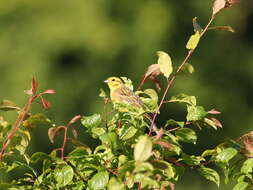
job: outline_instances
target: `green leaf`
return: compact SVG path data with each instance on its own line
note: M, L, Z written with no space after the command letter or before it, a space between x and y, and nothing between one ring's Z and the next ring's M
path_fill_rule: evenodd
M117 143L118 139L117 138L117 134L113 132L108 132L110 133L106 133L99 137L99 138L102 142L103 144L107 144L113 148L115 149L117 147Z
M168 179L172 179L174 178L176 174L175 175L175 170L172 165L172 164L169 163L165 161L161 160L155 160L151 162L154 167L159 169L164 172L164 173Z
M244 190L248 187L249 183L245 182L241 182L237 183L234 187L233 190Z
M82 125L85 127L91 129L89 128L94 128L99 126L102 122L101 115L99 114L93 114L95 115L87 116L83 116L81 120Z
M169 77L173 70L172 63L170 56L166 53L162 51L158 51L157 53L158 57L158 64L160 68L160 70L166 78L170 78Z
M92 177L88 182L90 187L91 187L92 190L100 190L105 188L109 180L109 175L107 171L101 171L99 172Z
M197 140L197 136L194 130L187 128L182 128L178 129L175 133L175 134L179 139L180 140L184 142L190 143L194 143L195 144Z
M170 102L186 103L190 105L191 105L195 106L196 104L196 100L195 96L191 96L181 93L183 94L179 94L175 96L171 97Z
M202 166L198 169L198 170L200 174L206 178L206 179L211 181L217 184L218 187L220 183L220 178L218 173L214 170L213 169Z
M23 126L24 126L30 129L33 129L41 125L46 125L46 126L50 125L51 121L42 113L36 113L38 114L31 115L27 120L23 121Z
M0 104L0 110L3 111L20 110L20 108L13 102L9 100L3 100Z
M214 154L216 154L216 150L210 149L206 150L201 154L202 157L211 156Z
M206 160L202 157L193 155L188 155L183 153L182 156L183 162L189 165L200 165L201 161L205 161Z
M187 112L188 112L186 117L187 119L187 121L198 121L204 119L204 118L208 113L206 112L202 106L187 106Z
M187 43L186 48L190 50L193 49L195 49L197 46L201 37L201 35L199 31L195 32L195 34L190 36L190 38Z
M192 65L189 63L185 63L181 69L178 74L192 74L194 72L194 68L193 65Z
M91 149L87 147L88 148L84 147L78 147L76 148L71 152L68 154L68 158L72 158L73 157L77 158L86 156L87 155L92 153Z
M133 137L134 137L134 136L138 130L139 129L134 128L136 127L130 126L130 127L126 125L125 126L124 124L120 130L120 139L124 140L124 141L129 139Z
M147 95L149 97L140 97L144 104L146 105L150 112L156 111L156 110L158 106L158 96L155 90L151 89L147 89L145 90L144 90L143 94Z
M172 119L168 120L167 119L165 126L165 127L170 126L171 126L178 127L176 126L184 127L184 121L176 121Z
M251 173L252 173L253 167L253 158L250 158L246 160L243 164L241 168L241 172L246 174Z
M51 157L47 154L43 152L37 152L35 153L31 156L30 161L32 163L38 163L36 162L47 160L45 159L51 160Z
M54 171L54 177L57 183L58 188L59 187L63 187L70 183L72 181L74 174L74 172L71 166L65 165L65 166L57 168Z
M219 162L221 162L226 163L234 157L238 152L236 149L232 148L225 148L227 149L223 149L221 152L220 151L216 157L216 161Z
M123 184L120 180L119 182L115 177L112 177L112 179L111 177L107 186L108 190L125 190L124 182Z
M136 162L134 171L132 172L137 173L146 172L150 171L151 172L154 170L153 165L149 164L151 163L145 162Z
M135 144L134 153L134 159L137 161L145 161L151 156L152 148L152 142L150 137L146 135L147 136L141 136L138 141L136 145Z
M101 87L100 90L99 97L106 98L107 96L105 92Z

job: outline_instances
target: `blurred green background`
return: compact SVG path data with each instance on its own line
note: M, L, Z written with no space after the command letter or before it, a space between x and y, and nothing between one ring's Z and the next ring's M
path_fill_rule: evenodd
M186 54L185 45L189 37L193 33L192 18L196 16L203 27L211 16L212 0L201 1L197 0L186 1L160 0L130 0L126 1L112 0L78 0L68 1L56 0L52 1L48 0L39 1L29 0L9 0L0 2L0 69L1 73L0 88L0 99L9 99L21 106L25 103L26 97L22 90L30 88L30 80L34 75L39 80L40 89L53 88L58 93L48 98L52 103L52 109L46 114L58 125L65 123L76 114L87 115L103 111L103 102L98 96L100 87L109 91L102 81L109 76L126 76L132 79L137 86L146 68L157 61L156 50L162 50L167 52L171 55L174 65L179 65ZM235 138L252 129L253 113L253 1L242 1L240 4L224 11L218 15L213 25L230 25L235 29L235 33L220 31L210 31L202 40L197 50L189 62L195 66L194 75L178 77L168 96L183 93L197 96L198 104L208 109L216 108L222 112L219 117L225 128L216 132L208 129L201 132L197 145L187 147L188 152L199 154L206 148L212 148L217 144L229 138ZM177 190L195 190L204 189L209 190L216 189L215 185L206 181L193 172L189 171L176 187ZM58 145L51 145L47 137L47 128L33 130L33 149L39 151L49 151ZM160 122L170 118L183 119L185 115L183 107L176 105L168 105L159 118ZM88 144L91 138L84 136L82 140ZM154 87L149 81L143 88ZM35 112L42 109L36 107L32 110ZM222 185L221 190L231 189Z

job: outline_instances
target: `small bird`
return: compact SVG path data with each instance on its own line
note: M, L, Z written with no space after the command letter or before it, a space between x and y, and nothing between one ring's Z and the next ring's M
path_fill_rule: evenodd
M110 90L110 95L112 103L127 104L134 107L135 108L143 108L144 104L141 100L139 96L134 93L131 89L126 86L120 78L116 77L108 77L104 82L109 86ZM124 112L129 111L126 109L122 109L118 111Z

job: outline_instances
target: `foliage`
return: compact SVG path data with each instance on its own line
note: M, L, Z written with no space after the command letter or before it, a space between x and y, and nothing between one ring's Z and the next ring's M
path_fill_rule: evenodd
M195 96L183 94L174 95L167 100L166 96L174 81L182 73L193 74L194 68L187 62L194 52L202 37L208 30L217 13L235 4L236 0L215 0L213 7L213 14L206 27L202 29L195 18L193 19L194 33L189 39L186 46L188 53L179 67L173 70L172 61L169 55L162 51L158 51L158 62L148 68L140 86L149 79L153 81L160 90L160 85L156 78L159 75L163 75L167 85L162 96L158 98L156 91L152 89L140 90L136 93L140 95L145 107L140 109L134 108L129 105L116 105L128 107L129 112L120 112L116 109L109 112L105 108L105 113L82 116L77 114L65 125L57 126L43 114L39 113L31 114L31 105L39 98L44 109L49 109L51 104L42 96L46 94L55 94L54 90L47 90L38 94L38 82L33 78L31 88L25 93L29 95L27 103L22 109L14 103L5 99L0 105L1 111L18 111L17 120L11 125L0 116L0 141L2 145L0 156L0 167L1 173L10 173L14 171L22 172L22 176L14 179L10 182L0 182L0 189L50 189L97 190L104 189L113 190L142 189L175 189L175 183L181 179L186 168L192 169L208 180L219 186L220 182L220 175L216 168L222 169L227 184L230 180L236 180L234 190L242 190L252 186L253 150L253 132L248 133L235 140L230 140L203 152L201 155L191 155L185 152L184 144L194 144L198 142L198 133L207 128L215 129L222 128L222 124L215 116L219 111L213 109L208 111L202 106L198 105ZM31 139L30 131L39 125L49 125L48 134L49 140L53 143L58 135L63 133L62 147L53 150L49 154L42 152L36 152L30 155L26 152ZM185 105L185 117L181 122L168 117L163 126L156 126L157 116L161 111L161 107L171 103L179 103ZM82 128L94 138L101 143L93 149L79 141L75 125L80 119ZM106 107L110 105L110 99L102 89L100 94ZM65 148L67 143L72 144L74 148L67 154ZM133 86L131 81L126 78L122 78L129 88ZM231 31L230 27L212 27L212 29L221 29ZM37 163L41 163L41 169L36 169Z

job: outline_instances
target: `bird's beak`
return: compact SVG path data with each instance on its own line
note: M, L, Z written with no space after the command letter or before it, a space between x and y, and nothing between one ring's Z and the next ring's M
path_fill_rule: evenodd
M108 80L103 81L106 83L108 83Z

